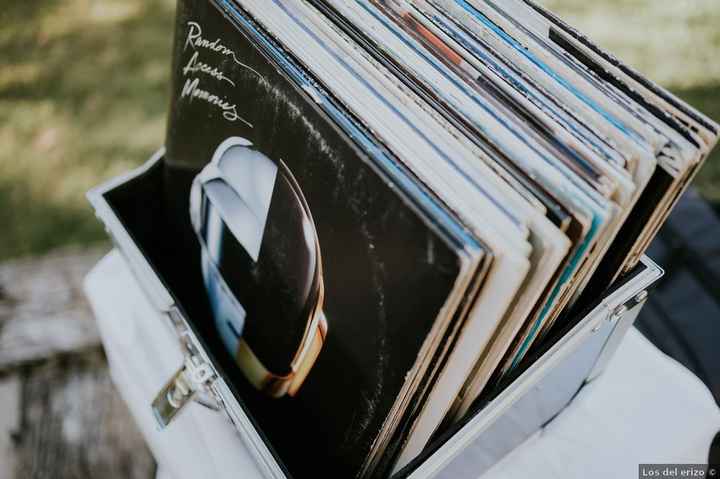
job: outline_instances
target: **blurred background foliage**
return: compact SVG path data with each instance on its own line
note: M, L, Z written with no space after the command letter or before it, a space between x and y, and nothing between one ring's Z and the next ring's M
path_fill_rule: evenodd
M138 165L163 142L168 91L170 50L172 41L174 2L156 0L1 0L0 17L0 259L44 252L60 245L94 242L106 238L84 197L86 190L102 181Z
M45 252L60 245L83 244L104 240L104 235L84 197L85 191L96 184L142 163L163 141L167 103L174 2L170 0L3 0L0 9L0 208L0 259ZM720 0L543 0L546 5L632 65L717 120L720 115ZM720 201L720 161L716 152L696 182L705 196L712 201Z

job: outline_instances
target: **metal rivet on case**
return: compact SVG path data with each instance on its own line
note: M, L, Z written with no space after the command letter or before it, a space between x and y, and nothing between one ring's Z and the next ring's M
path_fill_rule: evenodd
M647 290L644 290L642 291L636 295L635 300L638 304L639 303L643 301L648 297L648 293Z
M610 316L609 320L612 324L613 323L619 320L628 310L627 306L623 305L621 305L615 309L612 315Z

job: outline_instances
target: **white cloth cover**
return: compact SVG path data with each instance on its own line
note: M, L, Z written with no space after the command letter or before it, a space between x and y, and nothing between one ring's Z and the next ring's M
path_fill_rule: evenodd
M566 411L485 474L482 479L545 478L637 478L639 463L706 463L710 440L720 428L720 412L708 390L699 380L680 365L660 352L636 330L632 328L603 375L582 391ZM159 473L164 479L227 478L262 479L260 472L239 436L224 416L195 403L191 404L163 431L158 430L150 408L154 396L182 363L182 355L176 338L168 323L161 319L139 287L119 253L114 250L100 262L86 278L85 289L96 316L110 364L113 380L127 403L159 464ZM462 459L472 462L472 456Z

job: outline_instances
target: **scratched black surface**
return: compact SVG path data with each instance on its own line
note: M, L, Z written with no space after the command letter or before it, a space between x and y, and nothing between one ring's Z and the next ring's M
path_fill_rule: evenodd
M179 1L167 145L164 204L170 214L168 229L173 246L155 252L172 272L169 282L194 321L210 321L204 301L192 295L202 295L197 261L198 247L191 231L187 214L189 181L208 162L217 146L228 136L244 136L272 160L282 159L293 173L305 195L316 224L322 254L326 293L325 310L329 325L328 338L316 364L297 398L270 399L255 392L239 375L230 373L242 398L294 477L315 477L319 468L334 477L352 477L357 472L418 354L419 349L459 274L458 256L367 163L367 158L325 117L305 93L289 82L210 2ZM181 97L186 81L198 78L197 88L217 95L244 120L226 118L222 109L199 98ZM226 51L185 44L189 31L197 32L196 21L208 42L218 41L235 53L236 59L256 71L241 66ZM216 67L228 79L197 71L183 75L183 69L197 51L197 60ZM168 259L179 255L193 258L184 263ZM268 329L273 327L273 318L265 318ZM190 277L181 281L179 269Z

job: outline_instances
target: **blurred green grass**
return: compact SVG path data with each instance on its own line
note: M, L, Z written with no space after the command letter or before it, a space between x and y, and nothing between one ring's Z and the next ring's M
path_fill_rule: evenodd
M4 0L0 12L0 232L0 259L44 252L62 245L92 243L105 237L83 196L87 189L144 161L163 142L168 89L174 6L173 0ZM716 119L720 119L720 0L604 0L592 3L575 0L544 0L547 5L634 66ZM720 161L716 153L696 181L706 198L720 201Z
M138 165L163 142L168 92L170 50L172 39L174 2L157 0L4 0L0 12L0 204L0 259L44 252L61 245L90 243L106 238L84 197L86 191L101 181Z

